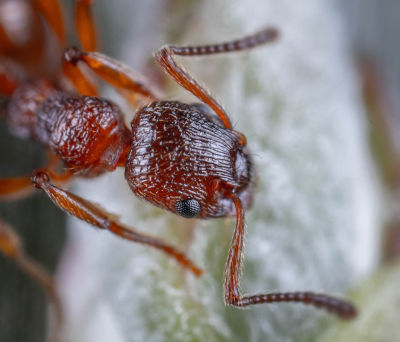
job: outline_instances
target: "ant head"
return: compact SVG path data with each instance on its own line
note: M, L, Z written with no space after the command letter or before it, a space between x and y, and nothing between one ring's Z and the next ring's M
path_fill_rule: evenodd
M197 104L193 105L176 102L154 102L139 111L132 122L132 144L125 171L126 178L132 190L140 197L149 201L158 206L169 210L183 217L213 217L231 215L235 213L235 207L228 194L234 193L239 196L245 208L250 204L252 191L252 164L246 147L243 143L243 137L237 132L224 128L215 115L211 116L206 107Z

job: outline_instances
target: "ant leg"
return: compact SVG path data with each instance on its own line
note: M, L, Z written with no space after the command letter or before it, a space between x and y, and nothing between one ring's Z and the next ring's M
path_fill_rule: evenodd
M62 65L63 73L73 85L78 92L82 95L89 96L98 96L98 91L96 86L92 84L82 72L76 63L71 63L67 55L67 50L64 54L62 60Z
M55 33L62 46L66 45L65 44L65 34L63 16L63 12L60 4L58 0L49 1L47 0L34 0L34 3L37 9L40 11Z
M31 180L29 176L25 177L0 178L0 201L4 201L17 200L24 198L32 194L34 189L32 186ZM66 182L71 178L72 174L67 172L63 174L57 174L51 172L52 177L58 184L62 184Z
M12 178L4 178L0 179L0 201L5 200L7 201L20 199L29 196L33 191L32 184L29 177L14 177Z
M93 51L97 50L97 35L93 17L91 9L92 0L76 0L75 17L75 23L78 36L82 46L85 51Z
M77 66L70 63L64 60L63 59L62 65L63 73L73 85L78 92L82 95L89 96L98 96L98 92L96 87L91 83Z
M193 264L185 255L161 240L135 231L119 223L112 214L108 213L103 209L96 205L76 195L61 189L51 184L49 176L47 172L40 170L35 170L32 175L31 179L34 186L45 191L52 201L63 210L72 215L96 227L107 230L125 239L147 245L153 247L162 251L180 263L184 267L189 269L197 276L201 275L202 271Z
M97 35L91 8L92 0L76 0L75 17L75 24L79 39L84 50L87 51L95 51L97 48ZM97 96L98 94L97 88L87 79L79 68L75 64L71 63L64 58L62 65L64 74L71 82L73 84L80 94L88 96Z
M273 293L248 296L242 296L239 289L242 256L244 229L244 213L240 199L231 193L231 198L235 204L237 220L232 242L228 257L225 271L224 290L225 303L232 306L243 307L257 304L279 302L299 302L305 304L312 305L318 308L322 308L344 319L351 319L355 317L357 313L356 309L353 304L345 300L336 298L328 295L309 292L299 292Z
M181 47L170 45L162 47L155 55L156 60L162 67L175 81L210 107L219 117L227 129L233 129L229 117L220 104L213 98L209 92L205 89L188 73L175 61L174 55L187 56L195 56L216 54L246 50L273 41L277 38L278 34L277 30L273 28L267 28L267 29L241 39L223 43L210 45Z
M119 90L124 97L126 97L133 107L135 107L137 102L136 94L148 98L152 101L159 99L160 95L143 81L141 76L134 72L129 67L118 61L98 52L83 52L73 46L65 51L63 58L64 60L64 64L69 64L74 68L78 69L77 62L83 62L101 78Z
M18 200L24 198L28 196L33 192L34 188L29 175L20 177L0 178L0 201ZM57 184L64 184L72 177L72 173L68 171L64 171L63 173L52 171L57 169L60 164L60 161L54 153L47 151L47 156L48 160L46 168L50 170L47 172L49 172L53 180L55 180Z
M56 284L54 278L40 265L25 255L21 242L14 230L7 224L0 219L0 251L7 257L15 262L21 269L41 286L47 295L53 308L55 316L53 329L50 341L57 342L61 341L61 337L63 324L63 309L61 300L56 288Z

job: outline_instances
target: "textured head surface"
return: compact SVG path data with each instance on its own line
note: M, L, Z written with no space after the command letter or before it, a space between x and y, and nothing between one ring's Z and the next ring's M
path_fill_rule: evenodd
M234 214L234 209L230 199L225 198L224 193L233 191L240 193L246 205L252 174L252 165L245 146L242 146L237 134L233 131L224 128L214 120L210 120L208 113L202 111L202 106L185 104L178 102L155 102L140 110L132 122L133 139L125 173L128 182L131 188L138 196L175 213L177 202L189 199L195 199L200 205L199 217L209 217L224 216Z

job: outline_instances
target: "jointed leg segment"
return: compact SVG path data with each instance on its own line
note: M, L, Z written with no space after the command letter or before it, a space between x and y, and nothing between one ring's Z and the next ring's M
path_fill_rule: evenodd
M19 199L29 195L33 190L33 188L29 177L14 177L12 178L4 178L0 179L0 201L5 200L10 200Z
M45 191L52 201L59 207L68 213L99 228L108 230L117 235L128 240L151 246L162 251L177 261L184 267L189 269L197 276L201 275L202 271L197 267L182 253L177 250L173 247L167 244L160 239L139 233L121 224L110 214L98 206L78 196L54 186L50 181L49 175L45 172L39 170L34 172L31 179L35 187L39 188Z
M83 62L101 78L116 88L134 105L136 104L135 96L138 95L148 98L153 101L159 98L157 92L143 82L138 74L133 72L129 67L118 61L98 52L83 52L73 47L66 50L64 54L64 65L67 64L72 68L78 68L77 63L79 62Z
M0 201L18 200L24 198L28 196L33 192L34 188L33 188L30 176L23 176L19 177L0 178ZM49 153L49 159L47 164L48 172L51 176L54 181L58 184L63 184L67 182L72 176L71 172L66 171L59 173L52 171L56 169L59 163L54 154Z
M237 221L229 254L226 266L225 279L224 283L225 299L226 304L241 307L258 304L280 302L299 302L317 307L322 308L345 319L350 319L355 317L357 313L356 309L350 302L323 294L318 294L311 292L298 292L276 293L264 294L248 296L242 296L239 289L243 245L244 229L244 214L241 202L239 198L232 194L231 197L236 207Z
M82 95L93 96L98 96L97 88L90 82L78 67L78 62L84 63L100 77L111 85L117 88L128 101L135 107L137 103L137 95L148 98L152 101L157 100L160 95L143 81L141 76L133 72L130 68L118 61L96 51L97 45L96 31L93 17L91 11L92 0L76 0L75 22L80 42L85 53L74 47L68 48L65 52L63 58L63 71L65 75Z
M37 8L42 14L51 27L54 31L61 45L64 45L65 41L65 35L63 15L62 11L61 6L58 0L49 1L47 0L34 0L34 3Z
M92 14L91 5L92 7L92 0L75 0L75 24L79 39L82 46L85 51L93 51L97 50L97 37L96 28ZM92 84L75 64L72 64L64 58L62 65L64 75L71 81L80 94L88 96L98 96L97 88Z
M0 221L0 251L7 257L11 259L27 274L41 286L48 296L53 307L55 316L54 325L50 341L55 342L60 342L61 340L63 321L63 310L62 305L56 286L54 278L40 265L25 255L22 245L17 235L11 227L1 220Z
M76 0L75 9L75 22L78 35L84 49L88 51L95 51L97 48L97 42L96 31L93 17L91 11L92 0ZM33 0L34 4L44 17L50 26L54 31L61 45L65 46L65 33L63 16L63 12L59 0L54 0L50 1L46 0Z
M97 51L97 35L93 17L91 9L92 0L76 0L75 17L75 23L77 32L82 46L85 51Z

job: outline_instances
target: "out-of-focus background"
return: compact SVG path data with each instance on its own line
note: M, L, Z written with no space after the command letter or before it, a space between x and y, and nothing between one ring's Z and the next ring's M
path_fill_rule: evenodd
M97 181L77 181L72 189L86 198L95 200L133 226L164 238L186 250L206 271L203 279L194 279L157 252L121 241L104 232L96 232L87 225L68 219L68 242L65 238L65 216L41 193L17 202L0 202L0 217L12 225L22 237L28 254L54 272L59 264L57 279L65 301L67 318L66 339L72 341L244 341L358 341L392 341L400 338L397 323L400 317L398 285L400 280L399 157L399 143L396 129L399 124L400 52L398 42L400 4L396 1L353 0L310 1L296 4L291 1L202 1L97 1L93 6L99 29L100 50L125 62L163 88L166 98L193 101L186 92L165 79L151 57L153 52L165 42L199 44L234 38L272 24L281 31L281 39L272 45L235 56L181 61L206 85L232 116L235 127L247 136L258 170L258 185L254 209L247 213L248 233L242 288L246 292L281 290L309 290L331 292L354 299L362 312L356 321L343 323L311 308L291 304L264 306L241 311L222 306L223 268L234 222L230 219L192 223L156 209L132 197L120 170ZM0 255L0 341L44 341L47 329L47 302L42 290L10 262ZM28 174L44 162L40 147L11 136L2 121L0 127L0 177ZM68 29L74 42L72 22L72 0L65 3ZM123 105L128 116L133 113L114 92L106 87L104 95ZM66 247L60 260L63 242Z

